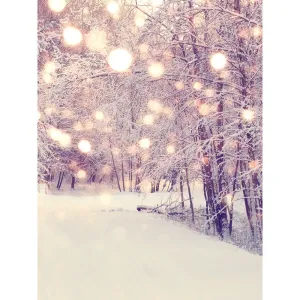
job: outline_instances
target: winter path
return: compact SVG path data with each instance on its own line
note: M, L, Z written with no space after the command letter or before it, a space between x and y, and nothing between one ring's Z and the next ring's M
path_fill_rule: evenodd
M262 258L233 246L199 234L181 226L149 214L132 211L109 211L113 199L104 199L101 204L93 198L83 199L76 197L42 196L39 201L39 300L180 300L260 300L262 291ZM127 207L134 208L136 204Z

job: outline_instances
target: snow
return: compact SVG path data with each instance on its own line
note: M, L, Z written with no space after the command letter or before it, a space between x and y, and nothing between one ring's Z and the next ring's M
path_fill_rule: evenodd
M133 193L118 193L112 194L104 191L99 195L82 196L78 191L71 195L67 193L60 195L39 195L39 291L39 300L97 300L101 299L110 300L170 300L184 299L223 300L262 300L262 258L231 245L193 231L174 222L168 221L154 215L135 211L137 204L159 204L163 195L156 193L146 199Z
M144 192L140 194L136 193L126 192L119 193L117 189L107 185L101 184L101 186L96 184L89 185L85 184L81 185L77 184L75 190L70 189L70 183L65 183L62 190L58 191L52 188L52 194L59 196L51 199L69 199L69 194L76 198L77 202L83 201L84 205L86 205L88 201L92 206L94 202L99 206L99 199L102 204L108 201L110 202L110 197L106 197L103 195L110 195L115 200L109 205L114 208L119 208L136 211L136 205L142 205L152 207L160 206L164 203L169 203L180 200L179 190L176 192L161 192L150 193ZM206 205L203 189L203 184L195 182L191 187L194 207L198 208L200 207L204 208ZM242 192L238 191L235 195L234 200L234 211L246 215ZM184 199L188 199L188 193L186 188L184 188ZM123 198L127 199L125 204ZM80 201L79 197L83 198ZM187 202L186 202L189 207L188 201Z

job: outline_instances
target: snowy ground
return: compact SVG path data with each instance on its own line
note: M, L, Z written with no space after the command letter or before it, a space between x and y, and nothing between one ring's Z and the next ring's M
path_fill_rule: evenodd
M150 214L136 212L136 205L142 203L142 198L129 193L112 195L103 192L103 194L90 196L44 195L39 197L39 300L141 300L186 300L257 300L262 299L262 258L230 245L192 231L173 222L167 221ZM153 202L161 202L161 196L157 197ZM117 211L120 207L124 211Z

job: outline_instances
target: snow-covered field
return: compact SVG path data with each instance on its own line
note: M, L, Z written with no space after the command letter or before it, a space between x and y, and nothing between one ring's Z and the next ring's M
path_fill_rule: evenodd
M262 300L262 258L231 245L200 234L173 222L167 221L154 215L136 211L136 204L155 205L160 203L167 194L157 193L146 199L131 193L120 193L112 194L104 191L100 194L84 196L78 191L71 196L67 193L60 195L39 195L39 300L46 300L141 300L175 300L179 299L200 300Z

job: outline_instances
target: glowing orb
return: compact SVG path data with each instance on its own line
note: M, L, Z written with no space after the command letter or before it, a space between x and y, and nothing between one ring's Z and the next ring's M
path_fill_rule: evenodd
M132 56L127 50L123 49L116 49L112 51L111 51L108 57L108 62L111 68L116 71L119 72L125 72L131 66L132 62Z
M163 109L163 113L167 115L168 118L172 118L173 114L173 112L172 108L168 107L164 107Z
M85 140L81 140L78 144L78 147L81 152L86 153L90 152L91 150L91 145L89 141Z
M137 27L142 27L145 23L145 19L141 17L136 17L135 19L135 23Z
M164 71L164 67L163 64L162 64L158 62L154 63L152 63L148 68L148 73L149 73L151 77L155 78L159 78L163 75Z
M86 37L86 44L89 49L90 50L96 52L101 52L105 47L107 42L106 33L97 29L92 29Z
M227 59L225 55L221 53L216 53L212 55L210 59L210 63L213 68L217 70L221 70L225 67L227 63Z
M59 141L60 137L61 137L62 133L60 130L53 127L51 127L48 131L48 133L51 139L55 141Z
M157 100L149 100L148 105L148 106L150 110L155 112L157 113L161 113L163 111L163 107L161 103Z
M95 114L95 118L98 120L103 120L104 119L104 115L102 111L97 111Z
M90 130L93 129L94 125L92 121L88 120L85 122L85 128L86 130Z
M116 156L120 155L120 151L121 152L119 148L115 147L112 148L112 153Z
M177 90L183 90L184 88L184 83L181 81L179 81L175 83L175 86Z
M261 27L257 26L255 28L254 26L252 33L254 37L258 37L262 36L262 31Z
M119 7L118 3L114 1L110 1L107 5L107 10L110 14L114 14L118 13L119 9Z
M254 119L255 113L253 110L248 109L244 109L242 113L242 118L247 121L250 121Z
M200 114L200 115L205 116L209 114L210 110L210 108L208 104L202 104L198 109L198 110Z
M49 74L44 72L42 76L43 80L46 84L49 84L53 82L53 77Z
M172 145L168 145L166 149L167 151L167 153L171 154L175 153L175 147Z
M152 125L154 121L154 119L153 115L149 114L150 115L145 115L143 119L143 123L147 125Z
M76 131L80 131L83 130L83 127L81 122L76 122L73 127Z
M53 112L55 112L55 109L52 107L47 107L44 111L46 115L50 116L52 113Z
M193 85L193 88L198 91L201 90L202 86L203 85L199 82L195 82Z
M140 52L145 54L146 53L148 52L149 48L150 47L146 44L140 44L139 46L139 50Z
M62 133L59 138L59 143L61 147L66 147L70 146L71 143L71 139L70 135L66 134L67 133Z
M150 140L148 138L144 138L140 140L139 143L140 147L144 149L146 149L150 147Z
M214 97L215 95L215 91L212 89L206 89L205 92L204 91L206 97Z
M66 27L64 30L63 35L65 43L70 46L74 46L79 44L82 40L82 35L80 31L77 28L73 27Z
M157 7L163 4L163 0L151 0L151 3L153 7Z
M77 173L77 177L81 179L86 177L86 172L83 170L79 170Z
M55 72L56 67L54 62L50 61L46 63L44 67L44 71L49 74L53 73L54 72Z
M257 168L259 165L259 161L257 160L253 160L249 162L249 168L252 169Z
M66 0L48 0L48 5L51 10L55 12L60 12L65 8L66 4Z

